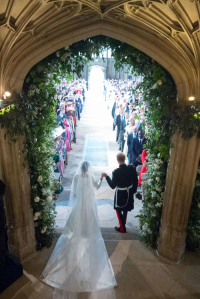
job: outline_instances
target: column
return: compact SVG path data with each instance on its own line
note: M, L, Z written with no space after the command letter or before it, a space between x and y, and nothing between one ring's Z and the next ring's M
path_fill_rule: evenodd
M175 133L172 139L172 142L174 146L171 150L170 160L168 166L165 190L165 196L164 200L161 220L160 235L158 243L158 254L174 262L178 262L184 254L185 250L186 231L195 183L197 172L200 155L200 140L195 136L189 140L181 139L181 133Z
M128 67L126 66L124 66L124 80L127 80L128 77L127 70Z
M0 158L1 178L6 186L6 192L4 198L4 202L6 217L9 251L21 261L22 261L34 255L36 251L35 232L33 216L33 212L30 206L31 201L30 192L30 178L28 172L28 168L23 156L22 151L24 147L23 144L24 138L20 137L16 143L11 142L8 138L4 139L5 129L0 129Z
M115 68L115 79L119 79L119 70L118 72Z
M123 80L123 68L121 68L119 72L119 79Z

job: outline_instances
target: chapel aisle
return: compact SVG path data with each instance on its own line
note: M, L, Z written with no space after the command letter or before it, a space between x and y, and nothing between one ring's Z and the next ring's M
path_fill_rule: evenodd
M82 114L81 115L81 119L78 123L77 132L77 143L72 146L73 148L69 155L69 163L65 171L63 182L64 191L60 194L56 209L58 213L56 217L56 230L61 233L66 223L67 206L70 192L71 184L74 174L79 163L84 159L89 160L92 164L95 176L98 180L102 172L106 172L110 176L112 176L112 171L118 167L116 159L116 155L118 151L118 145L116 142L116 132L112 130L112 123L111 110L113 103L110 101L105 101L103 94L103 90L98 88L98 86L94 86L93 89L87 92ZM105 240L138 240L139 224L138 218L135 218L142 206L142 202L135 197L135 207L132 212L128 213L127 224L127 234L120 234L113 228L118 225L118 221L115 210L113 208L114 191L107 184L106 180L104 178L101 188L96 193L98 201L98 213L103 236Z

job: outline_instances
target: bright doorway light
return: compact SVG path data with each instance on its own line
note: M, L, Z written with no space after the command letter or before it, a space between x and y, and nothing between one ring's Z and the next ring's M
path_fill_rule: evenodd
M89 88L91 92L99 93L103 93L103 82L105 75L105 70L104 68L100 66L95 65L91 67L90 66L89 73Z

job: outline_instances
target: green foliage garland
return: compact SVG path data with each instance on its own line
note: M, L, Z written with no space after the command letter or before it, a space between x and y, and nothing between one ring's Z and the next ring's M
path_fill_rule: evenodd
M52 106L54 102L53 98L46 96L45 92L38 89L32 86L28 93L12 93L13 100L15 104L11 106L10 110L2 110L0 114L0 119L2 126L7 128L7 133L13 141L17 141L17 136L25 136L24 148L23 153L27 159L30 176L31 192L31 204L34 214L36 239L37 241L37 249L40 249L44 246L50 246L54 236L55 212L55 205L51 203L52 199L52 195L55 189L54 187L53 160L52 155L54 152L54 146L52 136L52 131L57 125Z

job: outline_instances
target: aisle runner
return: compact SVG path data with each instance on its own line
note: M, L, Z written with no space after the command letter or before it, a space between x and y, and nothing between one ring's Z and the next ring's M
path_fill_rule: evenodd
M105 167L106 165L106 167L110 166L108 165L107 146L106 141L104 135L86 135L85 144L85 149L83 155L83 159L88 161L90 162L92 166Z

